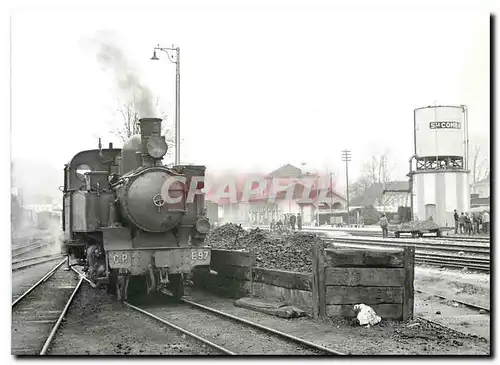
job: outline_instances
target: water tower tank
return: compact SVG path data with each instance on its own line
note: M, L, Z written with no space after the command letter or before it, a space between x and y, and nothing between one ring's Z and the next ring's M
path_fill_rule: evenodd
M414 109L414 144L416 159L416 168L413 173L414 216L422 220L432 217L435 222L442 226L454 226L453 212L455 208L459 214L468 212L470 205L468 160L468 139L467 110L465 106L430 106Z

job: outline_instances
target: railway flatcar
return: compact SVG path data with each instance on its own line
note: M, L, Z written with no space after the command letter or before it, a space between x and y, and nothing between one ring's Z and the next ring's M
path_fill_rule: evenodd
M106 285L109 291L116 294L119 299L124 300L131 294L148 295L166 288L175 297L183 296L184 289L183 275L189 273L195 268L209 268L211 252L204 242L211 225L204 214L203 178L206 166L186 165L167 167L161 163L168 147L161 133L161 118L141 118L140 123L140 135L133 136L125 142L122 149L113 148L111 143L107 149L102 149L100 141L98 149L83 151L76 154L64 168L63 207L62 223L64 253L79 260L90 279L97 285ZM193 193L192 184L196 185Z

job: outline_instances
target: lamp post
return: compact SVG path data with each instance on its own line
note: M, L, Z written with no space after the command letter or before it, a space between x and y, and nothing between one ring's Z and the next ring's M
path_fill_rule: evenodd
M347 195L346 193L347 203L347 208L348 224L349 226L349 189L348 182L349 184L348 175L348 162L351 161L351 151L346 149L342 151L342 161L345 161L346 165L346 189Z
M156 54L157 50L165 52L168 56L169 62L176 64L176 82L175 109L175 165L180 165L180 48L173 45L171 48L159 47L159 45L156 47L154 47L153 55L150 60L159 60Z

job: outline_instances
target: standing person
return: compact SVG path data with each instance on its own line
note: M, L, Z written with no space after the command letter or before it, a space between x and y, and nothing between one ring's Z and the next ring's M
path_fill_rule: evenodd
M380 220L380 225L382 229L383 237L383 238L387 238L388 236L388 221L385 215L386 214L383 214Z
M459 218L459 223L460 233L463 234L465 230L465 225L466 221L464 213L462 212Z
M284 214L284 220L283 224L284 222L284 227L288 228L289 224L288 215L286 214Z
M455 230L455 234L458 234L459 222L459 213L458 215L456 208L454 211L454 216Z
M296 230L295 229L296 218L294 214L293 213L290 217L290 222L292 230Z
M303 230L302 229L302 218L300 213L298 213L297 218L297 226L299 231Z
M275 225L276 223L274 218L273 218L270 224L270 230L273 231L275 227Z
M490 219L489 215L487 211L484 211L483 217L482 222L483 220L483 228L485 233L488 234L489 234L489 227Z
M469 216L467 211L465 214L465 220L466 234L471 235L471 230L472 226L470 217Z
M473 213L473 230L475 234L479 234L480 232L479 226L480 222L479 215L478 213Z
M481 213L478 213L478 233L481 234L483 230L483 217Z

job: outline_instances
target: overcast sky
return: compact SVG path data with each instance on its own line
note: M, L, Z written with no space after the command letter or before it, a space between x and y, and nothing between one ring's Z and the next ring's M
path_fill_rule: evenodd
M221 12L217 11L136 13L22 13L14 16L12 22L12 158L47 161L59 169L79 150L97 148L97 137L102 137L104 145L118 139L109 132L119 120L117 98L126 98L117 86L112 70L103 68L96 58L96 49L87 42L104 32L118 42L130 68L159 101L173 122L175 67L160 53L161 61L150 61L153 45L169 46L173 43L181 47L181 108L182 162L202 164L213 170L240 169L270 171L288 162L300 167L301 162L307 163L306 168L334 171L342 186L345 176L340 154L346 148L352 150L350 177L355 179L362 164L372 155L388 150L395 178L404 179L413 150L413 109L432 104L468 105L471 146L479 142L485 157L489 157L489 13L364 12L283 12Z

